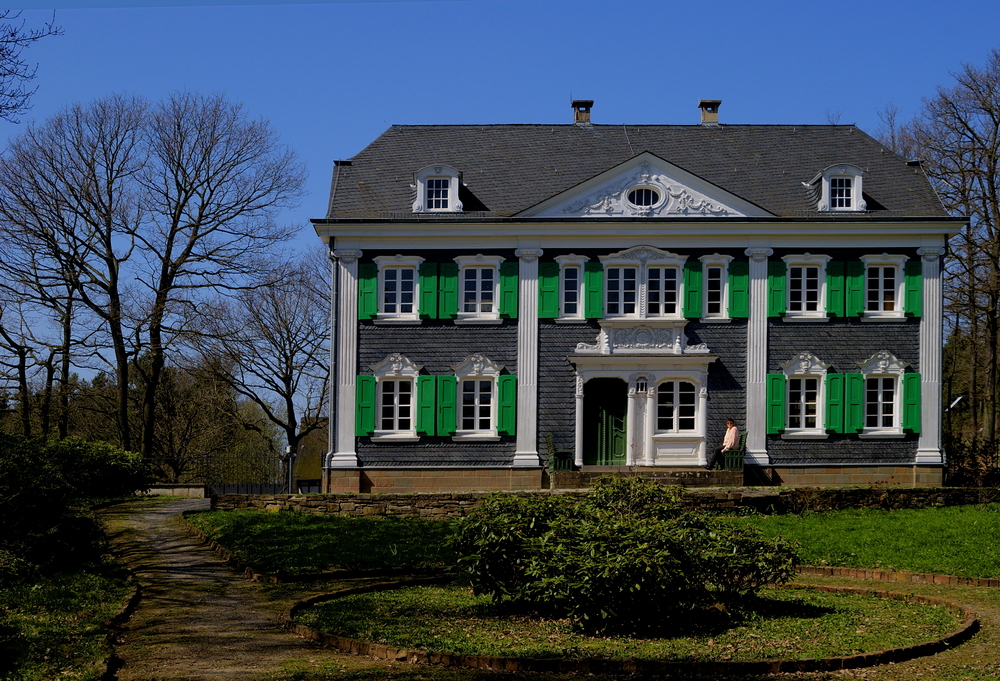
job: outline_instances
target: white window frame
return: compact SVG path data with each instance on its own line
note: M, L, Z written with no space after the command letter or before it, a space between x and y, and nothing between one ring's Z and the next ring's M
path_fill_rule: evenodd
M607 256L601 256L600 260L604 266L604 319L683 320L684 288L684 271L683 266L688 257L649 247L638 247ZM677 279L676 298L676 308L674 313L649 315L648 270L651 268L663 268L675 270ZM636 268L636 291L635 312L631 313L620 312L616 313L609 313L609 271L613 268Z
M814 185L817 181L821 181L821 194L817 209L824 212L856 212L865 211L867 207L863 197L863 189L862 180L864 171L858 166L848 163L841 163L827 167L807 185ZM849 199L851 206L834 206L832 182L835 179L848 179L851 183Z
M690 436L696 434L699 430L699 401L700 385L696 382L687 377L672 377L668 376L660 379L656 384L652 407L653 411L654 435L679 435ZM672 393L674 400L672 420L674 424L669 428L660 428L660 397L663 386L673 383ZM679 399L680 393L679 386L683 383L691 386L692 405L693 411L690 416L681 416L678 412L681 406ZM679 425L681 418L690 419L693 423L692 428L681 428Z
M500 265L505 259L501 256L487 256L479 254L473 256L458 256L453 259L459 265L458 296L458 311L455 324L498 324L502 323L499 313L500 275ZM478 298L481 291L477 291L477 310L472 312L465 312L465 290L466 272L472 269L493 270L493 295L492 312L482 312L478 310L482 305L482 301Z
M416 430L417 410L417 378L420 374L422 367L416 365L405 356L399 353L391 353L380 363L371 367L376 378L375 401L375 430L371 441L391 441L406 442L419 440ZM411 383L410 428L404 430L394 429L382 429L382 406L383 385L387 382L405 382ZM398 418L398 402L394 405L397 413L393 418Z
M419 267L424 262L424 258L415 256L405 256L398 254L394 256L379 256L372 259L378 267L378 310L374 323L379 324L407 324L420 323L419 306ZM390 269L409 269L413 271L414 280L413 303L413 311L408 313L398 312L390 313L384 312L385 304L385 272Z
M905 321L904 304L905 287L904 276L904 263L909 260L908 256L884 253L876 255L872 254L862 256L861 259L865 266L864 287L863 293L864 299L864 313L861 319L867 321ZM870 267L891 268L895 270L895 293L894 310L888 311L882 309L868 310L869 272ZM879 307L883 307L884 301L880 301ZM880 292L885 291L881 287Z
M702 263L702 322L719 323L731 321L728 308L729 296L729 280L728 271L729 263L733 260L732 256L715 253L698 258ZM709 277L708 273L710 268L721 268L720 293L720 312L713 313L709 311Z
M785 418L785 428L781 435L782 439L826 439L828 435L825 428L826 390L826 383L825 379L830 365L817 358L813 353L806 351L798 354L790 360L779 366L786 377L785 394L786 413ZM816 425L812 427L790 427L792 401L790 397L792 380L812 378L817 379L816 414Z
M456 379L456 434L451 438L455 441L499 441L500 437L497 431L498 399L497 379L503 369L503 365L498 365L482 354L475 354L466 359L462 364L454 367ZM464 381L485 381L491 384L490 423L489 428L463 429L463 385ZM480 416L473 417L478 421Z
M864 378L863 420L865 424L858 438L867 439L896 439L905 437L902 427L902 401L903 375L908 364L899 360L890 352L884 350L878 352L867 361L859 365ZM894 385L893 408L893 426L868 426L868 379L892 379Z
M578 322L585 319L585 286L584 263L589 262L589 257L576 255L570 254L557 256L555 260L560 266L558 297L559 301L559 308L557 322ZM567 270L575 267L578 273L577 309L576 313L567 313L566 308L566 279L565 274Z
M786 311L783 320L788 322L803 321L811 322L828 320L827 307L827 282L826 265L831 260L831 256L814 254L808 253L786 255L782 259L786 264ZM802 310L792 310L792 282L791 271L793 267L818 267L817 296L818 294L817 307L816 311Z
M461 183L461 175L458 170L447 164L433 164L419 169L414 175L414 182L413 187L416 191L416 197L412 205L412 213L437 213L462 212L463 207L459 199L459 187ZM429 180L443 180L447 181L448 197L448 206L441 208L430 208L427 204L428 198L427 194L429 181Z

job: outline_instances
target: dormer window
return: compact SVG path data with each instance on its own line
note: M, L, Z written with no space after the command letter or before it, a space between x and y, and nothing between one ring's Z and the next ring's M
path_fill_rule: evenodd
M833 212L862 211L867 209L862 192L862 169L852 164L837 164L826 168L818 174L809 182L804 184L814 198L818 198L816 210Z
M414 178L414 185L416 189L416 199L413 204L412 209L414 213L456 212L462 212L462 205L458 199L460 180L460 173L450 165L436 164L418 170Z

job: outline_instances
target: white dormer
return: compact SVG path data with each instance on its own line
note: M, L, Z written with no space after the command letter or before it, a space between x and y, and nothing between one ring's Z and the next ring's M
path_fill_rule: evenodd
M829 166L822 171L804 186L820 190L817 210L828 212L839 212L864 211L867 207L863 199L862 186L863 169L848 162Z
M460 174L458 170L451 166L444 164L433 164L422 168L415 173L414 182L416 189L416 196L411 210L415 213L431 213L462 212L462 206L459 199Z

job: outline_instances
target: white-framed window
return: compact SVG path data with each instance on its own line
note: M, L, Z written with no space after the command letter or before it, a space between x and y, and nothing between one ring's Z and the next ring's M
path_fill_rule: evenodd
M588 261L589 257L573 254L556 256L555 260L560 266L559 293L559 305L558 320L578 320L584 318L584 263Z
M657 384L656 395L656 433L670 433L693 432L698 428L697 416L698 394L697 388L694 383L682 380L667 380Z
M865 265L864 315L862 319L883 321L888 320L904 320L903 298L904 294L904 275L903 264L908 260L908 256L883 253L879 255L866 255L861 258Z
M411 209L415 213L448 212L462 212L462 205L459 200L459 188L461 181L460 173L454 167L444 164L434 164L420 169L415 173L413 187L416 191L416 196Z
M459 266L458 314L455 323L500 323L498 304L499 300L499 283L500 277L499 266L505 259L500 256L486 256L479 254L474 256L460 256L453 259Z
M414 441L418 439L416 431L416 397L417 381L421 368L399 353L391 353L383 361L372 367L376 380L376 397L375 430L372 436L373 441L387 440L400 441Z
M787 292L785 321L814 321L827 318L826 305L826 264L831 260L830 256L805 253L784 256L782 260L786 263L786 288Z
M419 298L419 266L425 260L421 257L396 255L397 256L379 256L373 259L379 268L378 285L378 309L375 324L420 322L418 304Z
M801 352L784 364L780 365L786 376L786 423L782 435L782 439L827 438L824 421L825 397L825 378L830 365L825 363L810 352Z
M605 287L605 317L611 318L620 317L646 319L657 318L682 319L683 283L683 273L682 266L687 257L648 247L638 247L621 253L600 257L604 265Z
M902 422L902 380L907 364L898 360L893 354L887 351L880 351L863 364L859 365L864 378L864 401L863 428L858 437L865 438L896 438L903 437Z
M844 212L851 211L864 211L867 207L863 197L862 185L863 171L860 167L849 163L842 163L829 166L814 177L806 186L819 194L817 206L818 211Z
M706 321L729 321L728 304L728 271L729 263L733 260L732 256L715 253L698 258L702 263L702 279L703 297L702 318Z
M459 440L499 440L497 428L497 379L503 367L494 363L483 355L471 355L462 365L455 367L457 395L456 432L452 439Z

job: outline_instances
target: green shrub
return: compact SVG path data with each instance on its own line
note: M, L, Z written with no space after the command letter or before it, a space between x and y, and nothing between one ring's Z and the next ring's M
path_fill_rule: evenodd
M46 452L60 469L64 477L79 497L111 497L127 495L148 489L150 478L148 468L140 454L127 451L105 442L89 442L77 437L71 437L60 441L54 441L46 446Z
M733 610L767 583L782 583L790 579L797 561L795 547L780 538L766 539L759 533L718 518L685 509L676 490L637 478L602 478L582 502L560 497L492 496L460 523L455 542L461 567L469 574L475 592L491 596L495 603L549 617L573 619L581 629L591 632L608 631L633 633L647 629L670 628L697 609L720 604Z

